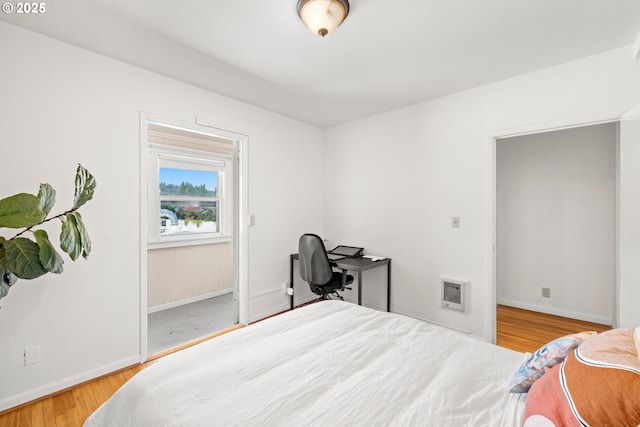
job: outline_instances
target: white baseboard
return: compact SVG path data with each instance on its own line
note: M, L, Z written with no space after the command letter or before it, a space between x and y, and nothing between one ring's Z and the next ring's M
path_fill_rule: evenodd
M222 290L208 293L201 295L180 300L176 301L151 307L148 308L148 314L149 314L184 305L201 301L207 299L219 296L233 292L232 288Z
M602 316L594 315L586 313L578 312L540 305L506 299L500 298L497 301L498 304L517 308L549 314L564 317L595 323L606 325L613 325L613 319Z
M273 315L290 309L290 302L288 296L285 303L280 303L275 305L271 305L267 308L262 309L259 313L251 313L249 320L249 323L264 319ZM318 298L318 296L314 294L311 294L304 297L294 299L294 305L296 306L313 300Z
M0 400L0 412L41 398L94 379L140 363L140 354L135 355L107 365L58 381L38 387L34 389Z
M385 311L387 310L386 306L380 306L376 304L368 302L363 302L362 305L369 308L379 311L387 312ZM355 298L349 295L343 293L342 295L343 297L345 302L354 303L352 304L357 304L357 298ZM418 319L421 320L423 319Z

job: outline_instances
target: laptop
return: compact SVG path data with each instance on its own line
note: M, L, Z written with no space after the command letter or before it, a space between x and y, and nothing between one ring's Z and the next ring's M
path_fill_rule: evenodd
M364 248L340 245L335 248L327 253L327 255L330 261L335 261L349 257L359 257L363 254Z

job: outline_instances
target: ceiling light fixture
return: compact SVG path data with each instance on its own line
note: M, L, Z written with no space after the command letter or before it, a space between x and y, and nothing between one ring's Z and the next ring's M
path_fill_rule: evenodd
M341 24L347 16L349 12L349 4L348 0L298 0L297 7L297 12L301 19L313 33L324 37L329 34Z

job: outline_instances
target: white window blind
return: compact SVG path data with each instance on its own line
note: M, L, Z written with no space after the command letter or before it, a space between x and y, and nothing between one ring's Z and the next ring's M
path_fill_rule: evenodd
M148 142L162 145L217 154L225 157L232 158L234 151L234 141L227 139L193 131L152 123L148 123L147 138Z

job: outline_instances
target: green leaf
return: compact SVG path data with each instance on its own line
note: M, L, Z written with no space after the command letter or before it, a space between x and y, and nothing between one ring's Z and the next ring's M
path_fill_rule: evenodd
M29 227L40 224L44 219L46 214L40 207L40 199L30 194L20 193L0 200L0 227L13 228L18 228Z
M4 237L0 236L0 267L5 268L6 268L6 252L4 248L4 243L6 240Z
M18 237L14 239L8 240L3 243L6 253L6 269L13 273L18 277L24 279L34 279L48 272L42 265L39 258L39 248L38 244L27 238Z
M43 230L38 230L34 232L34 236L39 247L39 259L42 265L48 272L58 274L63 273L63 265L64 261L55 249L48 237L48 234Z
M91 251L91 240L85 225L82 219L80 212L77 211L72 214L75 218L76 222L76 226L80 234L82 250L82 254L83 258L87 259Z
M9 292L9 287L10 287L9 283L5 282L5 276L4 276L7 272L7 271L0 263L0 298L4 298Z
M47 184L40 184L40 189L38 194L38 198L40 202L40 208L45 214L45 215L49 213L55 203L56 192L51 185Z
M4 280L0 280L0 299L4 297L8 294L10 287L10 285L9 284L4 282Z
M11 286L14 285L17 280L17 277L7 270L4 266L0 264L0 299L7 295Z
M81 238L75 222L75 216L71 214L61 217L62 224L62 228L60 236L60 246L62 250L68 254L73 261L76 260L82 251Z
M62 231L60 237L60 246L74 261L81 255L86 259L89 255L91 251L91 241L81 216L79 212L76 211L68 214L64 217L61 218L62 222Z
M76 172L75 183L75 191L73 208L77 209L88 201L91 200L97 184L94 177L83 167L79 164Z

